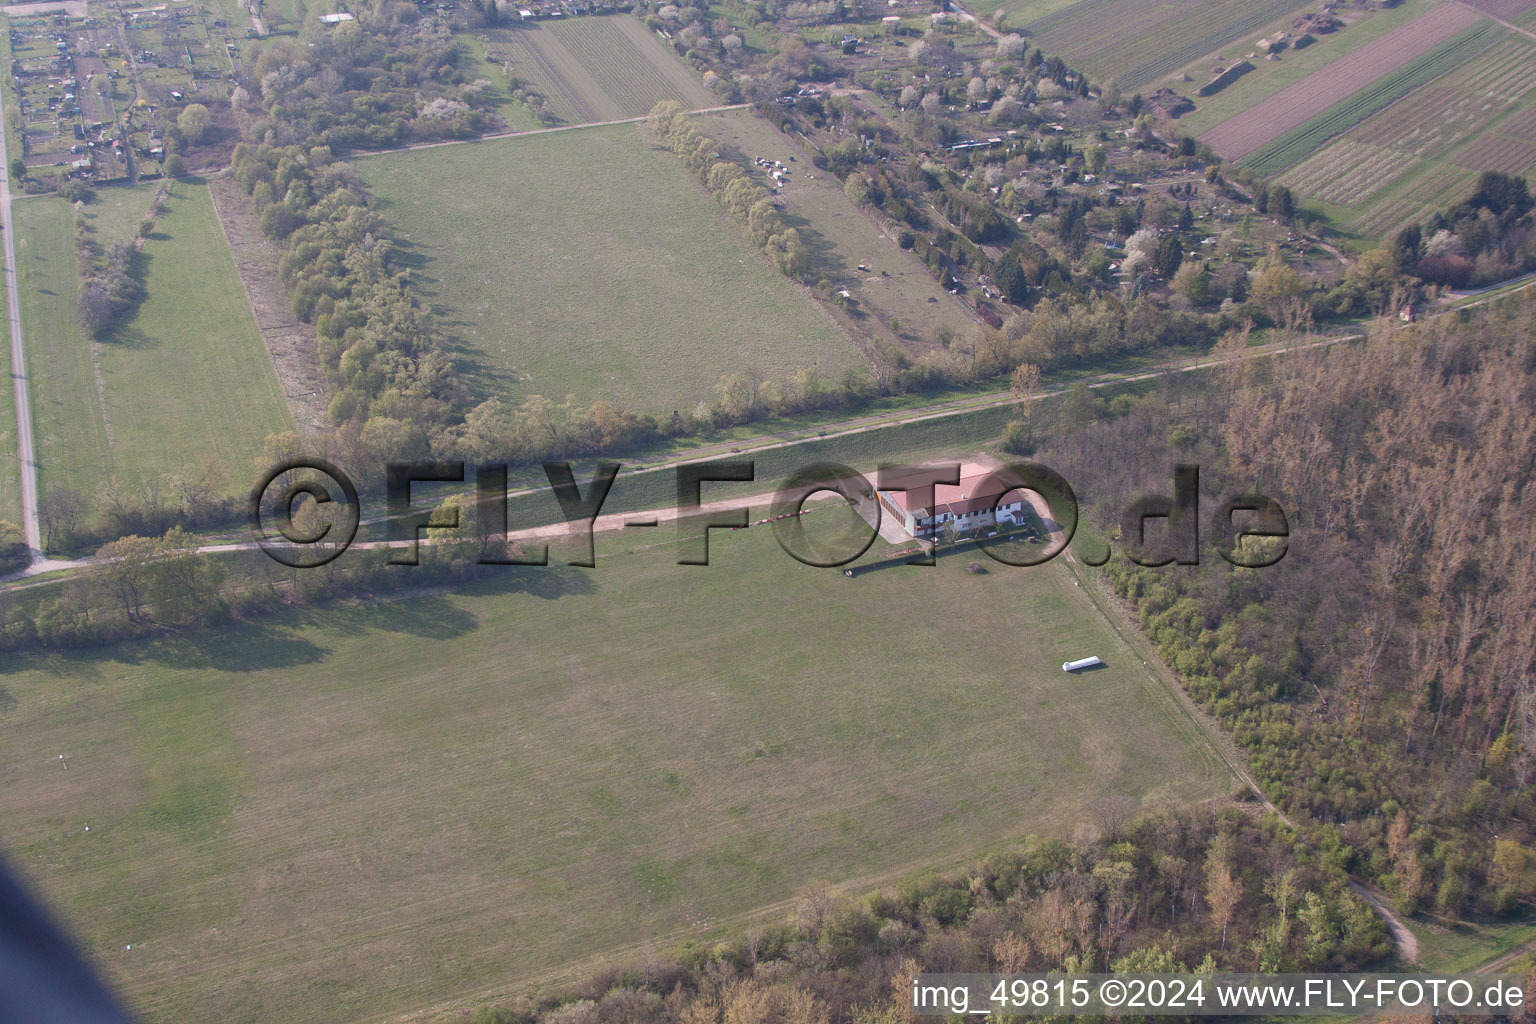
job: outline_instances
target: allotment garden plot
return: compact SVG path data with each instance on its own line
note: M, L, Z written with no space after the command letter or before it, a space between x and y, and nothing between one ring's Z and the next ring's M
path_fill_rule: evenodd
M671 153L648 146L638 125L624 124L384 155L356 162L384 215L399 232L419 282L461 345L454 357L476 392L517 401L533 393L559 401L569 394L586 403L602 398L638 412L669 413L715 397L722 375L756 368L772 378L810 367L830 375L863 363L860 353L802 288L780 274Z
M548 109L565 123L585 123L643 116L660 100L676 100L691 110L720 104L720 100L638 20L626 14L523 23L479 31L487 58L543 96Z

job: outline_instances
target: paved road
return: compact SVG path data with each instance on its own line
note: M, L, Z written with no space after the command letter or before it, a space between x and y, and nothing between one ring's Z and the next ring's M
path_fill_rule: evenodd
M0 233L3 237L4 272L11 358L11 372L16 412L23 527L25 537L34 564L43 558L39 524L36 467L21 321L14 242L14 226L10 186L5 119L0 116Z

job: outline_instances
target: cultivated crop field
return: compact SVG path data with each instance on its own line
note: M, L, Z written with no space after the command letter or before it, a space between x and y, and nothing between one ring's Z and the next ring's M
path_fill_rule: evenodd
M210 457L219 459L231 475L230 488L242 491L249 483L243 479L268 434L293 428L290 416L204 184L184 180L173 185L167 209L137 260L146 296L137 309L100 342L93 342L75 322L78 275L73 243L74 212L68 203L54 198L24 199L14 203L21 292L41 489L62 485L92 495L109 480L133 493L160 475L199 469ZM133 236L154 192L147 187L101 189L85 212L103 246Z
M639 21L627 14L537 22L482 30L486 59L498 64L510 64L512 76L528 82L544 96L550 109L566 123L585 123L643 116L660 100L675 100L692 109L718 105L720 101Z
M1526 105L1521 111L1511 115L1502 122L1499 127L1500 134L1529 141L1536 142L1536 104Z
M1431 157L1444 154L1493 123L1536 88L1536 42L1513 36L1444 79L1425 87L1362 124L1349 136L1371 144L1388 145L1417 156Z
M1037 45L1097 78L1117 77L1125 89L1134 89L1167 76L1185 65L1282 18L1300 6L1292 0L1194 0L1190 3L1167 0L1081 0L1024 26Z
M1418 173L1409 175L1395 183L1361 208L1349 227L1358 235L1371 238L1383 238L1409 223L1420 221L1469 194L1475 172L1452 164L1428 164Z
M915 339L930 343L945 331L957 336L975 322L966 306L948 294L909 251L904 251L867 216L850 202L834 174L814 168L805 152L765 120L744 110L703 116L700 124L712 137L735 150L729 153L749 170L760 185L772 186L765 173L751 162L759 156L779 161L791 169L781 194L787 223L797 228L811 250L815 271L827 276L836 288L848 290L853 297L848 325L864 337L880 337L906 347ZM900 333L892 335L889 324L894 317Z
M586 404L601 397L636 411L669 412L714 396L720 376L755 367L774 377L814 366L828 375L861 363L862 357L805 292L779 273L673 155L645 143L638 125L572 130L372 157L356 163L386 218L402 233L418 281L461 342L455 358L477 392L518 401L535 392L558 402L570 393Z
M1489 47L1503 31L1491 22L1484 21L1465 30L1328 108L1322 113L1263 146L1245 158L1247 164L1261 173L1272 174L1292 165L1331 139L1336 137Z
M6 786L0 789L0 824L12 862L43 892L146 1021L339 1022L397 1017L451 1000L471 1003L587 966L583 958L606 952L618 959L735 923L758 907L774 919L809 879L846 879L855 890L927 867L953 866L1031 834L1062 833L1104 794L1185 803L1228 793L1232 778L1061 565L968 574L962 554L931 568L899 567L850 578L794 563L763 529L714 536L711 567L680 567L665 539L607 535L594 570L520 569L465 593L301 612L262 625L165 638L108 655L6 661L0 679L9 696ZM1109 668L1067 677L1060 662L1092 652Z
M1412 60L1447 44L1449 38L1477 23L1480 16L1456 3L1439 5L1374 40L1297 83L1270 96L1246 110L1201 134L1199 138L1227 159L1241 159L1301 127L1396 72Z
M1470 5L1493 16L1507 20L1515 20L1536 6L1536 0L1466 0Z
M1455 200L1441 189L1448 185L1456 189L1467 175L1456 169L1418 181L1421 165L1447 163L1470 171L1495 170L1521 174L1536 164L1536 140L1521 137L1536 110L1536 43L1511 35L1478 57L1384 109L1282 175L1279 180L1301 193L1356 212L1351 227L1377 236Z
M1465 148L1456 158L1457 163L1478 171L1498 171L1511 174L1522 175L1531 168L1536 166L1536 145L1511 139L1489 136L1480 139Z
M1294 168L1279 179L1281 183L1303 194L1317 197L1335 205L1350 206L1364 201L1390 182L1400 177L1420 162L1415 156L1388 148L1368 145L1342 138Z
M1179 118L1180 131L1198 135L1239 114L1284 88L1294 85L1428 10L1443 0L1404 0L1396 6L1369 12L1351 12L1351 20L1346 29L1316 36L1314 42L1302 49L1287 47L1276 61L1257 59L1251 61L1254 69L1209 97L1196 96L1198 85L1209 78L1211 66L1220 66L1216 61L1203 61L1186 69L1190 82L1168 80L1167 84L1197 104L1197 109ZM1242 57L1261 33L1255 33L1233 45L1231 52L1223 50L1222 57ZM1288 22L1284 27L1295 32Z

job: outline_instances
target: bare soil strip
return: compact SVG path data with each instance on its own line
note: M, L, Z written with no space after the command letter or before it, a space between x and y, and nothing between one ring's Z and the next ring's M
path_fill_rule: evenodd
M268 350L295 423L302 432L315 433L326 424L330 397L319 363L314 329L294 316L287 293L276 270L281 253L277 246L260 232L252 205L234 180L226 174L209 178L210 192L214 208L237 267L259 329Z

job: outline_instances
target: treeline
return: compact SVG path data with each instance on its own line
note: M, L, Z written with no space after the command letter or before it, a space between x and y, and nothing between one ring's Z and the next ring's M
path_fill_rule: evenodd
M1426 224L1407 227L1396 238L1391 249L1403 272L1431 284L1442 284L1457 288L1486 286L1536 268L1536 227L1527 216L1534 205L1525 179L1492 171L1481 174L1473 195L1448 210L1435 214Z
M783 1021L787 1024L904 1024L912 1020L911 981L920 972L1017 973L1120 971L1164 972L1357 970L1386 956L1392 948L1382 922L1350 886L1335 857L1317 854L1277 822L1231 806L1216 813L1201 807L1136 816L1131 800L1106 799L1094 805L1073 843L1051 838L991 857L954 876L916 876L891 889L839 896L815 883L800 892L789 920L768 924L711 944L695 943L630 964L615 964L582 982L544 996L437 1018L436 1024L639 1024Z
M652 108L646 123L651 138L671 149L715 197L743 226L754 244L760 246L778 270L792 279L798 280L806 271L809 261L808 252L797 231L787 226L770 192L752 181L743 167L720 156L719 145L687 113L682 105L674 101L661 101Z
M108 542L129 535L160 535L173 527L195 530L232 526L243 522L248 510L244 499L227 494L230 482L227 468L217 458L209 458L197 467L148 479L136 488L130 489L113 480L106 481L90 496L67 486L50 486L39 498L38 513L43 545L50 553L76 555L91 552Z
M468 399L430 317L418 301L407 272L390 264L394 249L356 173L324 148L240 143L232 154L232 175L251 196L263 233L286 247L277 268L291 295L295 315L315 325L319 358L334 391L329 414L334 423L364 422L364 431L378 437L381 447L405 452L412 437L425 438L449 424Z
M1248 753L1256 775L1279 807L1322 830L1314 840L1393 895L1403 912L1430 909L1449 915L1510 912L1536 894L1536 616L1536 557L1529 526L1536 503L1536 375L1535 299L1527 296L1461 320L1444 316L1411 328L1383 321L1364 344L1289 354L1268 367L1233 361L1205 387L1172 378L1131 416L1106 421L1093 399L1079 404L1041 456L1086 494L1116 546L1117 517L1139 493L1169 493L1172 462L1199 463L1207 497L1252 488L1281 500L1291 520L1288 552L1279 565L1263 570L1231 570L1208 545L1199 570L1143 569L1117 556L1106 571L1192 696L1217 717ZM1216 352L1239 356L1246 342L1234 334ZM1104 451L1135 453L1121 460L1104 460Z

